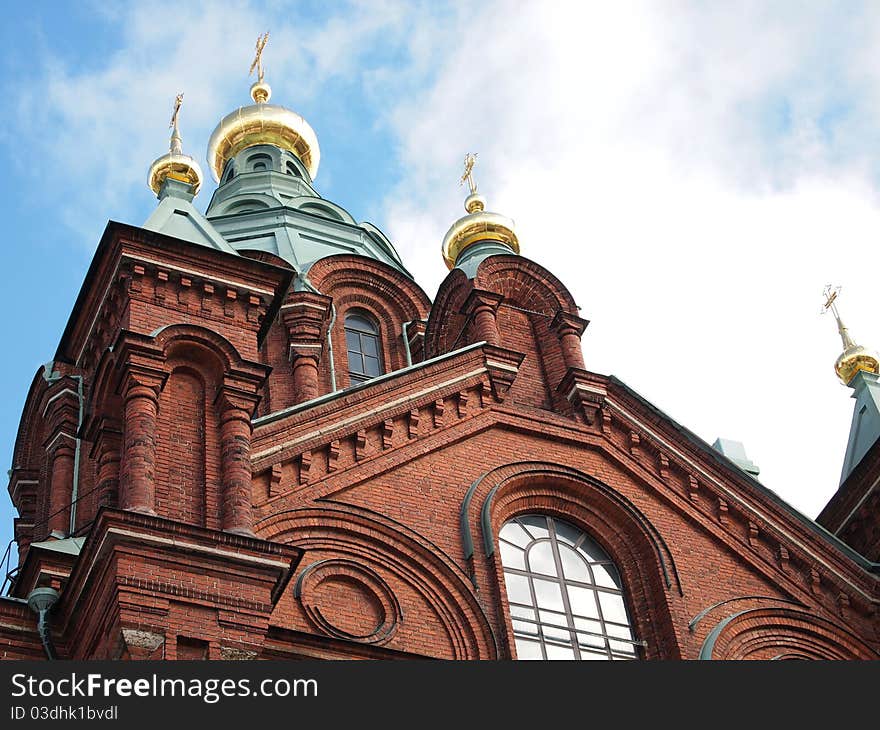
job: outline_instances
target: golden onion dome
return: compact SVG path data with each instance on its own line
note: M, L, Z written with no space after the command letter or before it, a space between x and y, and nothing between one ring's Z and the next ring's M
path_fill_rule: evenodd
M836 301L841 288L829 285L824 289L825 302L823 306L823 311L831 311L835 319L844 349L840 356L835 361L834 368L839 378L844 385L849 385L857 373L861 371L880 375L880 361L877 354L857 344L850 335L848 329L840 317Z
M202 171L196 160L182 151L182 139L178 126L178 117L183 99L182 93L177 96L174 111L170 125L173 129L170 141L170 152L158 158L151 164L148 175L148 185L157 196L165 180L169 178L177 180L190 185L193 195L197 194L200 188L202 180Z
M876 374L880 373L880 361L877 354L859 345L853 345L845 350L837 359L834 366L835 371L844 385L849 385L856 373L862 371Z
M227 162L243 150L256 145L269 144L290 151L302 161L312 179L316 177L320 159L320 150L315 132L302 116L281 106L269 104L271 89L268 83L260 79L252 85L250 92L255 104L236 109L221 120L210 137L207 154L207 160L215 181L219 181Z
M519 254L519 244L514 228L513 220L499 214L485 211L486 201L484 197L474 191L465 199L465 208L468 214L454 222L443 239L442 252L445 263L450 270L455 267L457 259L464 250L473 244L485 241L492 241L507 245L514 253Z

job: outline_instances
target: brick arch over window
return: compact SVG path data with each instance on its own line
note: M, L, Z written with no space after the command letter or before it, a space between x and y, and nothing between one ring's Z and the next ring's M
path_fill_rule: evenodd
M494 632L467 574L439 547L403 524L369 510L351 505L332 503L326 506L296 509L269 515L256 524L257 535L266 540L290 544L303 549L305 554L287 601L280 601L275 616L279 621L294 622L308 612L309 606L293 594L305 571L317 563L346 564L352 561L380 577L402 607L402 614L388 646L399 650L451 659L499 659ZM340 595L337 602L317 607L331 625L336 622L333 613L344 613L348 601Z
M645 658L682 658L681 642L676 636L671 607L683 594L673 556L659 531L635 505L603 482L577 470L544 462L519 462L492 470L472 484L461 507L460 520L464 553L478 580L485 569L485 578L494 588L495 598L504 611L506 647L512 655L512 627L501 559L497 549L499 531L506 522L519 515L540 514L563 520L589 534L613 560L621 575L635 635L646 642ZM477 524L482 538L478 545L475 540Z
M324 295L332 297L336 315L332 338L337 370L343 372L347 369L344 324L345 315L350 309L359 308L369 313L379 326L384 359L383 371L390 372L407 366L406 349L402 335L403 327L409 322L427 319L430 302L421 288L406 276L384 263L361 256L344 254L320 259L309 269L308 276L312 285Z
M762 606L734 612L717 623L708 634L701 648L700 659L741 660L749 659L766 660L788 658L826 660L879 659L880 655L846 629L810 611L790 606Z

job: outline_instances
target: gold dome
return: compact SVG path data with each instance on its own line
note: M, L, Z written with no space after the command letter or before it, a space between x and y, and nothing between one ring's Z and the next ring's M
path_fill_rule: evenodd
M320 151L316 134L303 117L286 108L268 103L271 93L270 85L261 79L251 86L251 93L255 103L249 106L241 107L224 117L211 135L208 146L207 160L215 181L219 181L227 162L244 149L261 144L269 144L290 151L302 161L312 179L316 177L320 159Z
M494 241L507 245L514 253L519 254L519 244L514 228L513 220L499 214L485 211L486 198L473 191L465 201L465 208L469 213L452 224L443 240L442 249L443 258L448 268L453 269L460 254L472 244L483 241Z
M190 185L192 194L196 195L200 188L202 180L202 171L195 159L183 153L181 137L178 124L178 118L182 105L184 96L181 92L175 99L174 111L169 125L172 129L168 153L155 160L150 167L148 175L148 183L153 192L158 196L163 183L168 178L174 179Z
M858 345L853 345L845 350L837 359L834 366L835 371L844 385L849 385L856 373L862 371L876 374L880 373L880 362L876 354Z
M168 178L170 178L184 182L192 186L192 191L194 195L198 193L202 180L202 171L196 160L189 156L183 154L169 153L157 159L153 162L149 170L148 180L150 188L158 195L163 182Z

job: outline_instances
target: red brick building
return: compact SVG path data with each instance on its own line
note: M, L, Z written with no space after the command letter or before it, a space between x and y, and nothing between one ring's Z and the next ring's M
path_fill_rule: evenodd
M0 655L4 658L400 658L879 658L877 511L869 509L880 463L875 443L842 488L831 516L859 527L833 535L764 488L743 464L712 448L617 380L586 370L579 341L587 325L562 280L521 254L511 220L490 212L472 184L466 215L453 225L442 247L450 272L431 303L382 233L319 195L311 185L319 164L318 140L302 117L271 103L262 77L252 88L254 103L223 118L209 144L208 162L220 185L204 215L191 205L202 171L182 150L176 123L170 153L154 162L149 181L161 202L143 228L109 222L52 361L35 375L21 418L9 488L15 507L19 563L8 595L0 599Z

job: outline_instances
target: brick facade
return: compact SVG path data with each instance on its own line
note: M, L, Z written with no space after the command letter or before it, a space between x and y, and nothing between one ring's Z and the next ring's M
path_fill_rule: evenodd
M51 620L58 655L71 658L511 658L516 653L497 535L503 523L517 515L540 513L566 520L584 530L613 558L621 574L625 598L642 658L879 658L880 640L878 567L786 506L774 495L618 381L586 370L580 342L586 326L563 283L537 263L513 254L487 257L472 279L453 269L432 302L410 278L382 262L349 253L323 258L309 270L311 288L293 287L294 269L272 254L232 255L128 226L109 224L49 372L37 373L23 411L10 483L20 560L11 597L0 600L0 658L43 657L34 619L24 600L35 586L52 586L61 592ZM348 312L364 311L377 323L383 376L357 385L349 379L343 322ZM72 532L83 542L72 553L56 549Z

